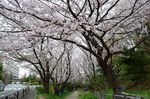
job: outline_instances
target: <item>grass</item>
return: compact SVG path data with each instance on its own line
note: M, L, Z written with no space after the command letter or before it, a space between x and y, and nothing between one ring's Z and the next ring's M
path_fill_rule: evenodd
M131 95L140 96L145 98L143 99L150 99L150 90L147 90L143 91L127 91L127 93L129 93Z
M66 91L60 96L58 96L50 92L49 94L44 93L44 89L40 87L39 87L35 90L37 90L37 95L36 99L63 99L67 96L70 95L70 92Z
M79 99L98 99L93 93L89 92L81 92L79 95Z
M64 92L61 96L58 96L51 93L53 92L48 93L50 94L45 94L44 91L44 89L40 87L38 88L37 89L37 98L35 99L64 99L69 95L70 95L71 92L66 92L68 91ZM150 90L141 91L137 91L133 90L135 91L128 90L124 93L128 93L129 95L140 96L145 98L143 99L150 99ZM95 97L94 94L90 92L86 92L80 91L79 98L80 99L97 99L96 95ZM112 96L113 92L110 88L107 93L107 99L112 99Z

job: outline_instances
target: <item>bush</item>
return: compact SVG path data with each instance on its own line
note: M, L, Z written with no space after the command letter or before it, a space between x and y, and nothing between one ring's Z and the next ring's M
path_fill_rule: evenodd
M38 85L39 83L40 82L32 81L34 82L30 82L30 85Z
M58 96L51 92L53 91L50 91L49 94L46 94L43 87L38 87L36 88L37 94L37 95L36 99L63 99L71 93L67 91L66 91L60 96ZM50 87L52 87L51 85Z
M79 99L98 99L93 93L89 92L83 93L83 92L79 94Z
M36 88L37 94L44 94L45 92L43 87L38 87Z

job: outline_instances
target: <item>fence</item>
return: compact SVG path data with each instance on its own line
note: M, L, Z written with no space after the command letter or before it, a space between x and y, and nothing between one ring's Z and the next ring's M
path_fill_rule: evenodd
M112 94L114 95L110 94L107 94L101 93L97 91L94 92L94 93L98 98L99 99L107 99L108 96L113 98L114 99L143 99L145 98L141 97L131 95L117 94Z
M25 96L26 93L29 92L29 86L27 87L17 91L9 92L8 94L1 96L0 95L0 99L18 99Z
M113 99L145 99L142 97L130 95L126 95L120 94L122 95L113 95Z

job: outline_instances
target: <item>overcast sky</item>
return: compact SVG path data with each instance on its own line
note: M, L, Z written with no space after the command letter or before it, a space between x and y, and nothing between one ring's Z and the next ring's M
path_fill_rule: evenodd
M19 74L19 78L22 78L24 75L29 76L29 71L28 70L21 67L20 66Z

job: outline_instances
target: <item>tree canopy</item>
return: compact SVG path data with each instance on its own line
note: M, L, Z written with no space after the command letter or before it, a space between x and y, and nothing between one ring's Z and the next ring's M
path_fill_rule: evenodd
M55 40L60 41L71 43L79 47L92 54L96 59L99 65L102 70L103 74L107 79L107 80L114 90L115 93L118 93L118 82L113 72L112 61L112 57L117 54L120 54L124 52L123 48L125 47L129 50L133 49L137 47L149 37L149 32L145 25L144 25L147 20L149 16L150 4L150 0L31 0L1 0L0 5L1 24L0 37L1 44L0 49L4 51L10 51L14 52L19 51L24 49L33 48L35 43L39 41L44 37ZM135 42L133 37L137 33L141 34Z

